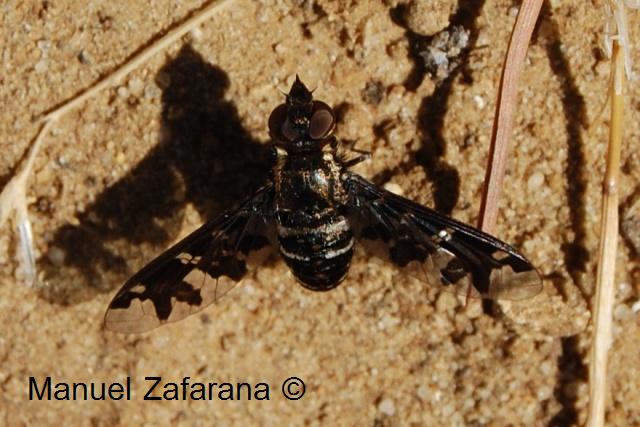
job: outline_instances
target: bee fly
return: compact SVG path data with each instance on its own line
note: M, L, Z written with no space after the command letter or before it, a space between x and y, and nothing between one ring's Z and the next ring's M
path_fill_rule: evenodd
M245 277L248 272L277 249L301 285L313 291L325 291L335 288L347 275L356 242L375 256L386 258L398 268L430 284L452 289L460 294L479 297L517 300L534 296L542 289L541 279L533 266L515 249L493 237L404 198L384 190L348 169L368 157L367 153L352 151L357 155L350 159L338 154L338 141L332 134L336 119L332 110L326 103L316 100L297 76L284 102L272 111L268 123L274 146L274 163L271 175L260 189L237 208L205 224L151 262L127 281L113 299L105 315L105 328L122 332L141 332L193 314L214 301Z

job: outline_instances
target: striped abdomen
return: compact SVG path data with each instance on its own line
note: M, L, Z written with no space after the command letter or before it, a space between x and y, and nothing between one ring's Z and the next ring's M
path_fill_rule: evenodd
M337 286L346 276L353 253L354 238L346 218L329 208L321 215L311 217L301 212L281 212L279 216L278 232L280 244L280 252L293 273L303 286L315 291L322 291L329 290Z

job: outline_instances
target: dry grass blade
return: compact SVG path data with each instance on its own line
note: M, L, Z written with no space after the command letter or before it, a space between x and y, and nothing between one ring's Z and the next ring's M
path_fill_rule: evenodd
M609 57L612 57L612 44L615 39L620 46L624 57L624 64L627 80L637 80L637 76L633 71L633 65L631 52L631 44L627 22L626 9L640 9L640 0L610 0L604 2L605 21L604 30L604 45L605 51Z
M518 82L524 66L527 49L532 34L542 5L542 0L524 0L521 5L512 34L504 65L494 122L489 164L486 172L485 183L479 221L479 226L483 231L492 232L497 220L498 204L501 193L507 159L509 152L509 140L513 124L513 118L516 107Z
M43 143L45 136L49 133L54 121L47 121L41 128L27 155L21 168L5 186L0 193L0 227L13 215L16 226L18 230L20 243L20 259L21 267L29 284L35 283L36 277L35 258L33 247L31 228L31 224L28 217L27 198L27 188L28 179L31 173L36 156Z
M608 354L611 344L612 310L615 297L614 287L615 269L618 235L618 178L620 166L620 156L623 128L623 93L625 76L623 51L618 41L614 39L612 51L611 112L610 135L603 193L596 295L594 302L594 336L592 340L591 355L589 375L590 401L588 426L593 427L604 426L607 389L607 376Z
M100 91L117 83L124 77L137 68L151 57L163 50L215 14L221 11L223 7L229 5L234 0L215 0L189 19L170 31L151 45L137 54L104 78L100 80L83 92L63 103L51 111L42 116L39 120L45 120L56 119L67 112L75 108Z

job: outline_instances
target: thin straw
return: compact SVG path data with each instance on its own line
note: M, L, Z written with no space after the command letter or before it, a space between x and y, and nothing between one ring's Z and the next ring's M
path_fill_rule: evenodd
M594 308L594 335L592 342L589 375L589 389L590 401L588 427L599 427L604 426L606 404L608 352L611 346L612 310L615 297L614 286L616 256L619 224L618 223L618 180L620 165L620 157L623 129L623 93L625 77L624 70L623 53L617 40L613 40L612 53L611 106L611 120L606 170L603 188L602 215L600 234L599 257Z

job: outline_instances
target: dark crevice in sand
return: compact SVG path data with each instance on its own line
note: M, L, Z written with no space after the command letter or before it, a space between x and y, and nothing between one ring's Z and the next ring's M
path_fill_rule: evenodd
M543 19L547 20L551 29L551 33L548 39L542 41L548 55L552 71L558 76L562 86L562 101L566 124L567 163L566 167L567 187L567 196L570 212L570 225L575 235L574 240L561 246L565 257L565 263L574 283L580 285L580 273L584 272L589 255L585 245L586 239L585 214L585 203L586 180L584 166L586 162L584 151L584 143L581 132L586 123L585 101L578 88L567 57L563 51L560 31L546 3L542 11Z
M575 383L579 381L587 381L587 369L582 360L582 356L579 351L578 346L578 336L571 336L569 337L561 338L562 348L562 353L558 360L558 380L554 392L554 396L562 406L561 410L553 416L549 423L549 427L562 427L570 425L576 425L578 420L578 409L576 406L577 399Z
M454 70L439 84L432 95L423 99L419 108L417 131L422 140L421 149L416 153L415 158L388 171L383 171L374 178L375 182L383 181L396 173L409 171L415 164L422 166L433 187L434 203L436 210L449 214L455 206L459 197L460 177L456 167L441 160L446 152L446 142L443 136L443 131L448 99L451 94L456 77L462 75L464 82L470 84L472 80L467 68L470 53L477 40L478 32L476 22L485 0L473 0L462 4L450 20L449 29L460 25L470 32L468 48L464 49L458 59L462 66ZM426 73L424 61L420 54L435 36L422 36L408 29L403 19L405 5L391 10L391 17L394 22L406 29L406 36L409 42L409 56L413 64L412 70L405 81L405 88L410 91L414 91L421 85Z
M147 243L157 246L159 251L178 235L180 230L186 204L192 204L203 218L211 219L240 201L262 184L268 173L268 147L253 139L242 125L235 106L223 97L229 86L229 78L223 70L207 62L187 44L179 54L162 68L156 77L158 84L163 87L160 141L127 175L101 193L84 212L78 214L79 225L67 225L57 230L50 245L63 249L66 254L63 270L69 267L82 273L71 281L61 280L59 269L48 262L41 262L49 280L64 288L49 288L42 294L48 300L62 304L73 304L92 297L97 293L109 291L133 271L128 261L141 253L137 245Z
M584 143L580 133L586 122L586 112L585 101L578 88L567 57L563 51L560 31L546 2L541 13L542 19L547 21L551 31L548 38L538 41L546 49L552 71L558 76L562 86L562 103L566 124L567 164L566 168L567 186L567 196L570 212L570 225L575 235L573 241L562 245L567 270L576 286L581 284L580 274L585 271L588 254L585 244L586 240L585 213L585 193L586 189ZM559 376L554 395L563 408L551 419L550 426L576 425L578 413L576 405L577 397L571 390L577 380L586 380L587 372L578 348L578 336L562 338L562 355L558 361Z
M620 225L622 240L628 248L630 255L636 259L640 259L640 245L638 245L638 241L640 241L637 236L640 236L640 229L637 216L631 213L633 207L640 199L640 184L634 190L629 197L621 203L619 209L621 221ZM637 281L632 281L632 283L637 283ZM1 177L0 182L2 182Z
M485 0L471 0L465 2L461 2L460 6L450 18L448 27L442 30L452 32L454 28L460 26L469 32L469 42L466 48L462 50L457 61L462 66L453 70L443 82L452 82L458 74L462 72L463 80L466 84L472 84L471 71L467 68L469 56L477 41L478 33L476 22L481 13ZM415 91L422 83L427 74L427 70L422 52L431 44L436 35L421 35L408 28L404 18L407 6L402 4L390 10L390 16L393 22L404 29L409 45L409 58L412 63L412 69L405 81L404 86L409 91Z

